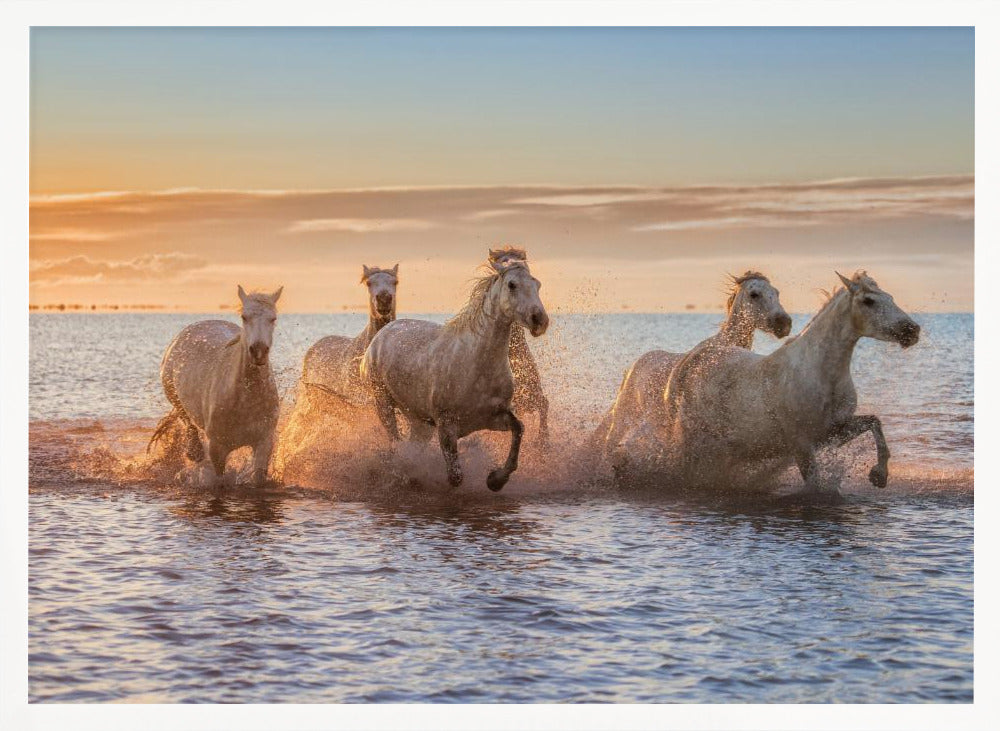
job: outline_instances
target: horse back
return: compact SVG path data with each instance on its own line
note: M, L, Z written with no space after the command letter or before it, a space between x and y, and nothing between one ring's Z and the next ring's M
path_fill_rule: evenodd
M304 357L302 378L304 382L316 384L339 391L347 385L353 370L356 376L359 359L364 351L363 347L356 347L356 340L345 336L333 335L323 338L312 345Z

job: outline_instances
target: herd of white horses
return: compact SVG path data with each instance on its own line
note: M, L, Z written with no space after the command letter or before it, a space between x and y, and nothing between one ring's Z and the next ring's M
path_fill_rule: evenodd
M850 371L855 345L862 336L910 347L919 340L920 327L863 271L847 277L803 330L767 356L751 351L757 329L785 339L793 322L780 303L778 290L758 271L734 278L720 330L684 354L657 350L642 355L626 372L613 405L583 447L587 455L609 468L621 484L668 484L703 490L730 483L734 475L751 475L798 465L807 493L832 489L818 475L817 452L826 446L843 444L868 431L874 438L877 454L868 479L879 488L887 484L889 451L878 416L856 414L857 397ZM487 487L498 492L517 468L525 413L538 412L540 442L548 441L548 403L524 331L537 338L545 333L550 321L523 248L490 249L485 274L476 280L465 308L445 323L396 318L397 265L388 269L364 266L362 280L369 293L369 324L354 338L332 335L315 342L305 356L293 413L340 404L373 410L392 441L401 440L400 416L409 440L426 442L437 434L449 483L455 487L463 481L457 440L480 430L510 431L508 459L487 475ZM223 320L200 321L184 328L168 346L161 364L161 382L172 409L155 430L150 447L169 432L181 433L186 456L200 484L216 485L223 477L229 453L244 446L252 449L252 484L260 486L268 480L281 402L269 358L281 291L248 294L239 286L242 326Z

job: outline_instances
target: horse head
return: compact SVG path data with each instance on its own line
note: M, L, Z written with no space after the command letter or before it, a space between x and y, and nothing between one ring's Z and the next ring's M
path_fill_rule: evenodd
M361 281L368 289L369 297L369 310L372 318L384 324L395 319L396 313L396 290L398 283L398 262L394 267L385 269L363 265L363 275Z
M850 280L837 272L838 276L843 283L851 300L850 305L851 321L857 335L900 344L904 349L918 343L921 327L895 303L891 295L880 288L876 282L863 271L858 271Z
M747 325L751 332L758 329L768 332L779 338L787 336L791 329L792 321L780 302L778 290L769 282L768 278L759 272L748 271L741 276L732 278L733 288L727 303L727 311L730 315L738 317Z
M489 264L498 275L497 284L499 288L498 301L499 310L507 317L524 327L535 337L543 335L549 325L549 318L539 296L540 282L531 275L525 258L503 257L495 260L492 249Z
M248 294L238 284L238 293L241 303L242 339L252 364L259 367L267 365L277 315L276 304L282 292L283 286L271 294L256 292Z

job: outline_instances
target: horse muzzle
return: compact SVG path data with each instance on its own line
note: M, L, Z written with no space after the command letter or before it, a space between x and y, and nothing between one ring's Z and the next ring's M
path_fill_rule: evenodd
M790 334L792 324L791 317L785 313L771 317L770 328L771 332L778 338L783 338Z
M389 320L392 318L393 310L393 297L390 295L380 294L375 297L375 310L381 320Z
M894 338L904 349L914 345L919 341L920 326L911 321L894 328L893 334Z
M547 314L544 310L535 310L530 316L528 320L528 328L533 337L538 337L545 333L549 324L549 318Z
M266 365L268 361L269 347L261 343L255 343L249 347L249 351L250 357L254 365L259 366Z

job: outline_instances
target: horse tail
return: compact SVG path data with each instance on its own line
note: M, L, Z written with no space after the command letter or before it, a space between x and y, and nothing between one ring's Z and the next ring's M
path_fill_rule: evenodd
M181 411L175 406L166 416L161 419L154 431L147 445L146 451L147 455L152 449L174 426L181 419Z

